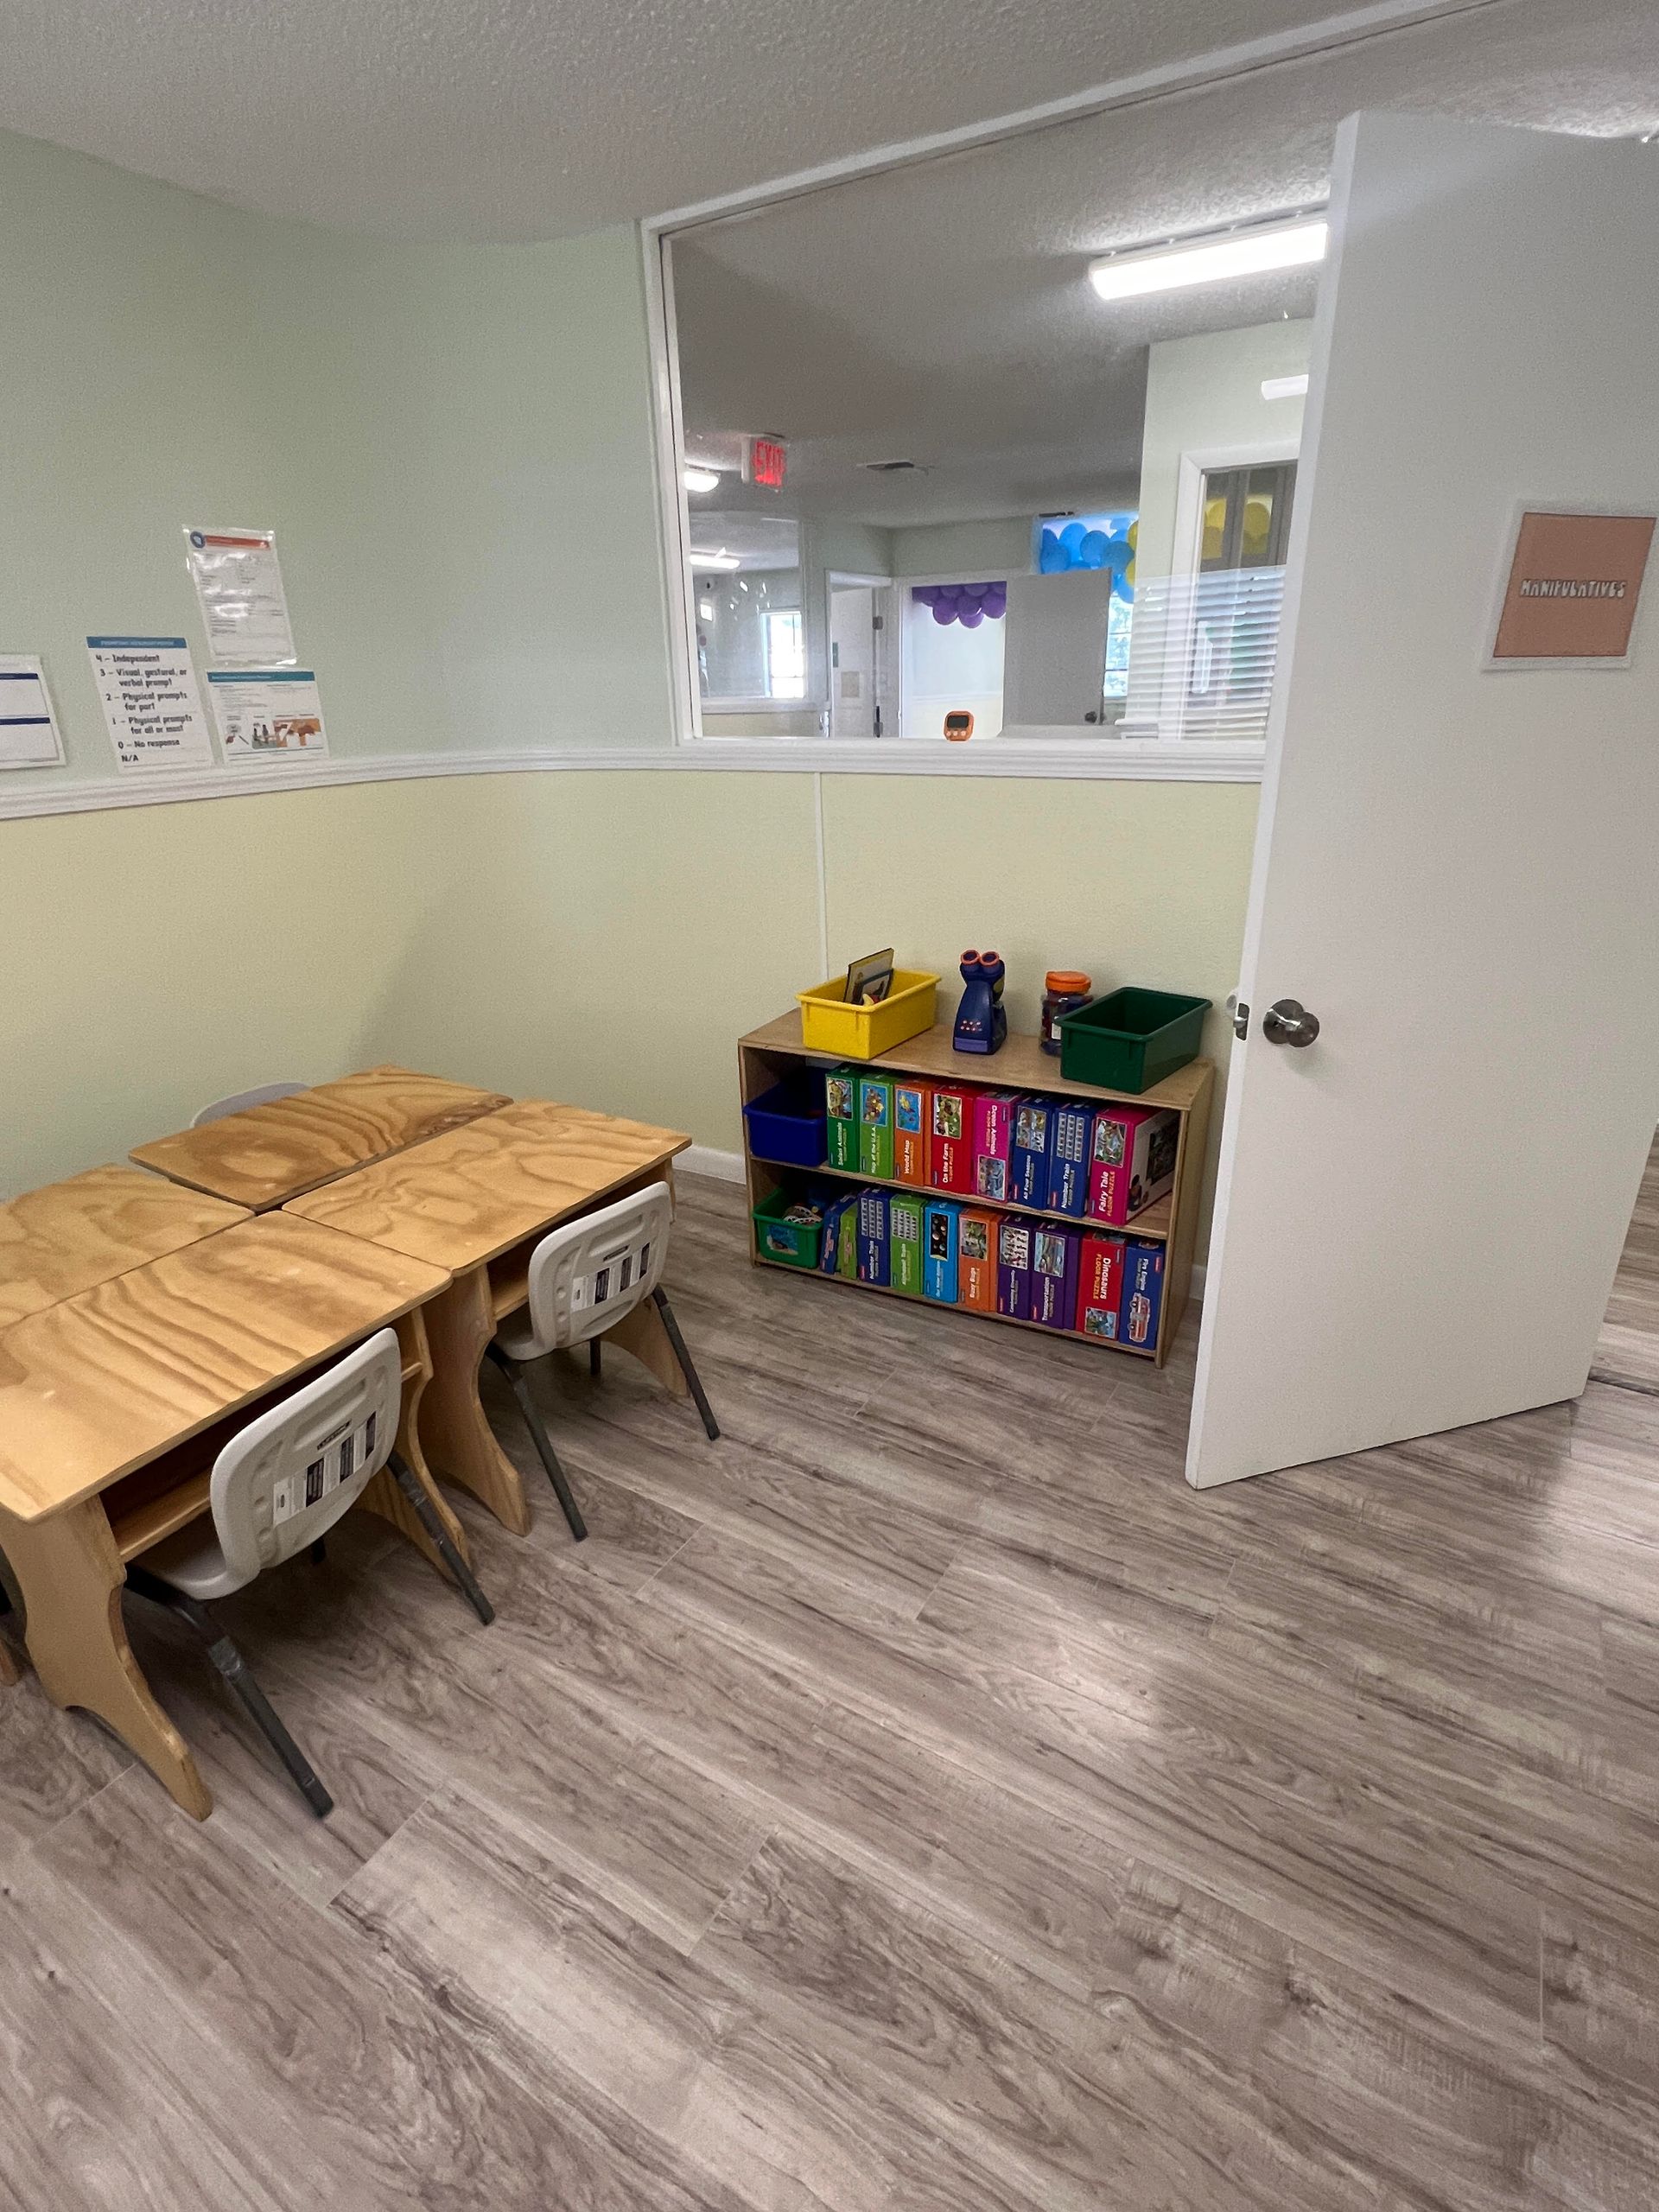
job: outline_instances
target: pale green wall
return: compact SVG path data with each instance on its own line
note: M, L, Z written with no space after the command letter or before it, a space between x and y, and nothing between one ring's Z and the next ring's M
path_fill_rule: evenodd
M89 632L185 634L207 664L180 533L192 521L276 528L299 652L317 671L335 754L662 741L668 686L651 454L644 306L637 244L625 229L547 246L425 248L385 245L246 214L34 141L0 132L0 652L43 653L69 756L66 769L27 772L29 787L115 773L84 647Z
M277 1077L316 1080L383 1058L659 1120L723 1150L739 1144L734 1040L822 975L821 927L836 962L884 941L946 972L964 943L993 939L1014 963L1015 1021L1029 1025L1044 963L1082 959L1097 974L1225 994L1236 969L1255 798L1249 787L855 777L823 779L825 880L817 873L817 780L802 772L703 773L641 767L631 772L470 775L0 822L0 1052L8 1109L0 1128L0 1192L14 1192L109 1158L181 1123L207 1098ZM80 640L93 629L199 633L179 534L191 519L276 527L302 652L317 665L336 753L608 743L662 751L670 741L668 671L647 413L648 360L635 241L614 232L543 247L422 249L373 244L249 216L0 134L1 652L44 652L79 779L108 778L111 765ZM895 546L842 535L834 557L846 566Z
M893 575L906 577L950 576L982 569L988 577L1029 572L1033 520L1029 517L964 523L898 528L892 532Z
M1172 570L1180 464L1185 453L1300 442L1305 403L1300 398L1266 401L1260 391L1262 379L1301 373L1309 366L1313 325L1308 320L1283 321L1158 342L1149 349L1137 542L1137 576L1166 577Z

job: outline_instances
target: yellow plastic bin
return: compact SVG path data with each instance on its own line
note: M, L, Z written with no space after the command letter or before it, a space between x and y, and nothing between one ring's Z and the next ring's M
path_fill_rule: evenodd
M844 1000L845 976L837 976L797 995L802 1009L804 1049L848 1059L868 1060L893 1048L934 1026L939 976L895 968L891 995L878 1003L848 1004Z

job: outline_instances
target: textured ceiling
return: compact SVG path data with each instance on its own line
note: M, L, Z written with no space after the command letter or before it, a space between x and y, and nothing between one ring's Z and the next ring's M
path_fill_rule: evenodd
M1659 118L1659 8L1650 0L1504 0L1490 10L1377 37L1339 54L1278 67L1225 86L1025 135L995 145L863 178L683 235L673 249L687 442L718 429L771 429L791 439L791 503L803 512L896 524L1112 504L1136 484L1147 344L1156 339L1312 314L1317 279L1311 270L1107 308L1087 285L1087 260L1103 250L1323 200L1336 124L1360 106L1408 107L1602 135L1645 132ZM873 478L859 464L898 456L924 463L926 474ZM704 505L765 502L728 483Z
M397 237L543 239L665 210L884 144L987 118L1332 13L1344 0L4 0L0 124L239 205Z

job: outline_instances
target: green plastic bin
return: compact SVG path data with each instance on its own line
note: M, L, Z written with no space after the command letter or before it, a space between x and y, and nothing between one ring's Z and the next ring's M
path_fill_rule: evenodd
M1112 992L1060 1019L1061 1072L1065 1079L1135 1095L1148 1090L1194 1059L1199 1052L1205 1017L1212 1002L1205 998L1130 987Z
M822 1220L815 1224L791 1223L781 1218L791 1205L799 1202L800 1193L780 1189L755 1205L753 1215L758 1249L763 1257L807 1270L818 1267L823 1230Z

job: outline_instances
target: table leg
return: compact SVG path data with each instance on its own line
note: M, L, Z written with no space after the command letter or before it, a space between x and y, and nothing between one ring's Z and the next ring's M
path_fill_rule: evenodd
M421 1403L432 1375L432 1361L423 1311L418 1309L397 1324L405 1370L398 1431L394 1448L408 1465L432 1501L450 1538L469 1567L473 1563L465 1531L441 1492L421 1448L419 1416ZM359 1503L399 1531L448 1580L452 1580L438 1552L388 1470L382 1470L365 1488ZM417 1362L420 1374L411 1376L407 1370Z
M496 1326L487 1270L480 1267L456 1275L449 1287L423 1308L434 1372L420 1402L419 1427L432 1470L472 1492L514 1534L528 1534L531 1518L520 1476L496 1441L478 1395L479 1370Z
M0 1541L24 1602L28 1651L48 1697L60 1707L79 1706L100 1717L158 1778L179 1805L198 1820L206 1820L213 1805L184 1740L155 1700L127 1642L120 1603L124 1572L102 1503L94 1497L41 1521L24 1522L0 1511Z
M614 1344L632 1353L672 1395L683 1400L690 1396L690 1389L656 1306L647 1298L606 1332L605 1342Z

